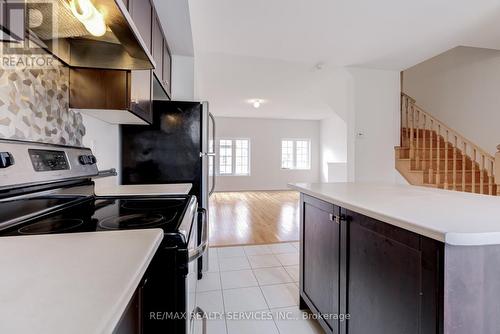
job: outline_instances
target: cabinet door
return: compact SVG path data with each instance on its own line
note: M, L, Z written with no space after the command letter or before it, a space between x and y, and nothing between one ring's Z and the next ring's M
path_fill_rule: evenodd
M130 86L131 84L130 93L131 96L129 110L146 121L148 122L152 122L152 70L142 70L140 71L131 71L130 76Z
M152 49L151 47L152 41L152 17L153 13L151 4L149 0L129 0L129 10L132 18L141 36L144 41L149 52L151 53Z
M163 39L164 39L159 20L156 15L154 15L153 22L153 43L152 47L153 55L156 65L154 72L159 82L162 82L163 78Z
M346 235L346 247L348 256L347 277L347 311L350 315L350 319L347 323L347 333L352 334L380 333L389 334L417 334L440 333L439 328L440 309L439 304L440 287L439 279L440 243L408 231L373 219L351 211L347 211L349 231Z
M331 315L339 314L339 291L340 249L340 225L332 217L339 213L339 208L331 204L302 194L301 233L301 278L300 282L301 296L314 313L328 315L327 320L319 323L329 332L338 333L338 323Z
M167 92L170 98L172 97L171 92L171 71L172 67L171 60L171 56L166 40L164 40L163 63L163 85Z

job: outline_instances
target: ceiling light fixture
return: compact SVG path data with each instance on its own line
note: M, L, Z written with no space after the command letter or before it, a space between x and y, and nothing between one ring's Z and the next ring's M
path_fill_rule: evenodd
M261 101L259 100L254 100L253 103L253 107L257 109L258 108L260 107L261 103Z
M106 32L107 27L106 26L103 15L100 13L90 0L70 0L69 4L72 12L75 17L84 25L88 32L94 36L98 37L103 36Z

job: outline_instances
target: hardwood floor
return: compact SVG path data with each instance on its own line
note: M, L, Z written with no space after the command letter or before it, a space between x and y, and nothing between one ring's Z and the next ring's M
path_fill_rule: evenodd
M247 244L260 244L295 241L299 240L299 193L294 191L261 191L257 192L222 192L213 194L210 203L210 246L221 246Z

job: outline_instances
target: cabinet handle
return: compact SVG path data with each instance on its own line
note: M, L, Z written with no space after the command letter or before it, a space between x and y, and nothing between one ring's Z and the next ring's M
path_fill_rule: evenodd
M339 216L334 214L329 214L330 221L334 222L338 224L340 224L343 219L344 221L344 217L343 216Z

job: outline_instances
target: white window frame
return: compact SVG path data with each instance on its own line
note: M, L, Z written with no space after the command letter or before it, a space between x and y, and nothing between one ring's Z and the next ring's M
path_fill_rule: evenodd
M217 153L216 174L218 176L251 176L251 142L250 138L244 138L240 137L234 138L229 138L226 137L222 138L218 138L216 147ZM238 173L235 172L236 168L236 140L246 140L248 143L248 173L244 174ZM221 174L220 171L220 140L228 140L232 142L231 149L232 149L232 153L231 157L232 161L231 169L231 173L227 173Z
M311 170L312 161L311 160L311 139L309 138L283 138L280 140L281 160L281 169L286 170ZM308 144L308 155L307 160L308 164L307 167L303 168L298 168L297 165L297 142L299 142L300 141L306 141ZM293 147L292 151L293 156L292 167L288 168L283 166L283 141L289 141L293 142Z

